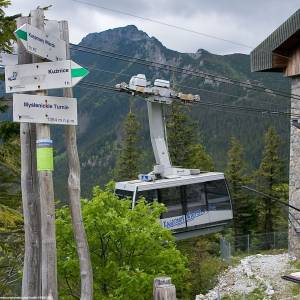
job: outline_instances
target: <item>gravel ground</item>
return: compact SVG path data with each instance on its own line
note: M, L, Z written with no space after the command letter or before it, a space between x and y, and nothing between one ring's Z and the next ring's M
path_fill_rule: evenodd
M241 299L247 299L247 295L257 288L264 291L264 300L273 299L278 299L282 300L293 299L300 299L300 296L294 297L291 290L294 284L293 284L281 279L281 276L291 270L288 254L270 255L264 255L258 254L243 258L239 265L230 268L220 275L217 286L205 295L198 295L195 300L211 300L222 299L222 296L227 295L241 295Z

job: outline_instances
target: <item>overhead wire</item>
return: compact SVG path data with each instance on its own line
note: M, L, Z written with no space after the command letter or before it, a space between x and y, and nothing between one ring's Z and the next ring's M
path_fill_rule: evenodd
M78 51L118 60L127 62L128 63L135 63L143 65L149 67L157 67L166 71L171 72L177 72L196 77L204 78L205 79L210 78L215 81L220 83L233 85L251 90L262 93L284 97L289 99L293 99L300 100L300 96L295 94L287 93L280 90L260 86L260 85L237 80L232 78L222 76L201 71L193 71L188 69L159 62L151 61L146 59L138 58L110 51L99 49L81 45L70 44L72 50Z
M254 114L258 115L258 114L264 117L270 117L270 118L274 117L278 117L287 118L287 116L267 115L263 113L259 113L251 111L239 110L240 111L233 110L226 108L219 108L212 106L208 106L210 107L202 106L207 109L224 113L225 112L226 113L243 116L247 115L247 116L251 115L254 116ZM78 87L83 88L89 89L93 88L97 89L101 89L103 91L100 93L107 93L113 95L121 96L123 94L121 94L114 90L110 89L106 90L106 88L104 87L98 87L91 85L86 85L86 83L79 83Z
M271 199L269 200L273 200L285 206L293 209L297 211L298 212L300 212L300 208L298 208L277 198L260 191L257 190L248 186L241 186L241 188L245 189L251 192L253 192L262 196Z
M290 204L285 202L280 199L267 194L263 192L257 190L253 188L251 188L247 186L241 186L242 188L255 193L271 200L277 202L283 207L284 211L288 214L288 218L289 222L295 231L296 232L298 232L296 227L291 219L292 219L296 222L300 229L300 222L290 210L291 209L293 209L297 211L298 212L300 212L300 209Z
M191 90L205 92L211 94L222 95L228 97L239 99L240 99L243 97L235 95L223 92L218 91L214 91L202 88L189 86L184 85L176 83L176 86L186 89ZM106 73L113 74L119 76L123 76L129 78L130 78L133 76L122 71L120 72L115 72L106 70L104 69L92 67L84 66L87 68L89 68L89 70L93 70ZM260 102L263 102L269 104L271 103L263 100L260 100ZM251 100L253 99L248 97L247 100ZM289 107L286 108L289 109Z
M144 17L133 13L127 12L101 5L81 0L72 0L72 1L90 6L96 7L101 9L120 14L132 17L143 20L162 25L173 28L179 30L191 33L209 38L222 41L225 42L235 45L244 47L253 50L254 47L246 44L217 36L213 35L203 32L198 31L184 27L172 24L155 19L150 18L148 17ZM290 59L290 57L278 53L274 53L275 56L282 57L286 59ZM263 49L260 51L265 52Z
M111 8L97 4L80 0L72 0L72 1L90 6L97 7L101 9L128 16L158 24L173 28L198 35L204 36L205 37L222 41L230 43L236 45L251 49L254 47L245 44L216 36L202 32L201 32L173 24L171 24L157 20L147 17L139 16L139 15L128 12L126 12L119 10Z
M239 111L245 110L245 111L258 113L274 115L279 116L291 117L291 116L299 118L300 116L300 115L282 111L277 111L265 109L246 106L239 106L220 103L214 102L201 101L196 104L199 105L210 106L218 108L225 108L233 110ZM112 86L108 86L104 84L100 84L96 82L81 81L80 84L83 85L96 88L100 88L116 92L119 92Z
M192 89L196 91L200 91L213 94L219 94L224 96L233 97L237 99L239 99L242 97L234 95L222 92L216 91L207 90L207 89L193 87L179 84L176 84L177 86L188 89ZM124 71L118 72L108 71L108 70L91 67L90 70L94 70L108 73L120 76L125 76L129 78L132 76L128 74L123 72ZM265 103L270 104L269 102L264 101ZM251 98L246 99L249 100L251 100ZM216 108L213 110L217 110ZM261 113L264 114L264 112ZM274 111L273 115L275 113Z

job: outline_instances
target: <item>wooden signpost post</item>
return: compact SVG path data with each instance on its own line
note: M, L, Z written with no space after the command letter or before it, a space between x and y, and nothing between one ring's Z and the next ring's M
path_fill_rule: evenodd
M22 199L25 239L25 245L24 262L22 282L22 297L34 297L41 294L41 248L40 211L39 194L37 180L36 153L35 149L36 137L35 124L25 123L21 123L20 126L21 163L21 183ZM18 40L18 64L28 64L32 63L32 57ZM19 17L17 20L17 26L20 26L30 21L30 17Z

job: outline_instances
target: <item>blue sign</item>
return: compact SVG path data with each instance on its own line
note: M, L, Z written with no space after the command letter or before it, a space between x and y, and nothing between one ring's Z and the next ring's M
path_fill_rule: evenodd
M187 212L186 216L187 222L192 221L197 218L209 212L207 211L203 211L200 209L190 212Z
M163 225L164 227L169 229L170 228L184 224L185 224L185 217L184 215L182 216L176 217L169 220L163 220Z

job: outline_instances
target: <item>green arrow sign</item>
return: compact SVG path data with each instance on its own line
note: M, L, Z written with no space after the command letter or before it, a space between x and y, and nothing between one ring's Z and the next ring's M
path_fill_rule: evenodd
M27 41L27 32L22 30L23 29L17 29L15 32L16 37L25 41Z
M10 66L6 66L5 71L5 78L6 92L8 93L43 90L52 89L73 87L84 77L90 72L74 62L70 60L63 60L65 61L47 62Z
M50 35L43 31L29 24L25 24L20 27L14 32L15 36L21 41L27 51L33 55L37 55L43 58L47 59L51 61L58 61L66 59L66 42L54 36Z

